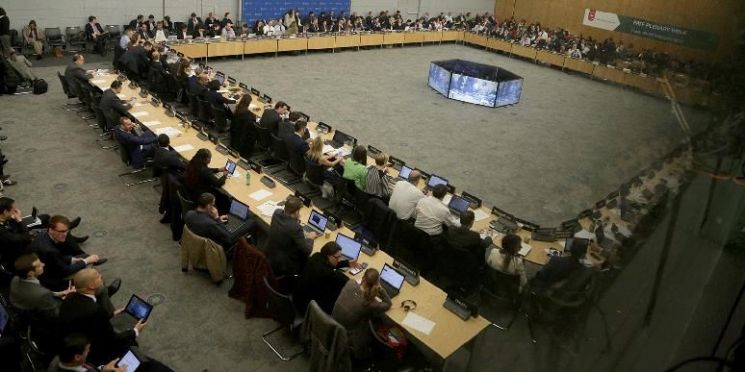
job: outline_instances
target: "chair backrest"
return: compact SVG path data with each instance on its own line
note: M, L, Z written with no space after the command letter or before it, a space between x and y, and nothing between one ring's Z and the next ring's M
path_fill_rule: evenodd
M74 26L70 27L66 27L65 29L65 33L68 42L74 42L84 40L84 36L81 27L77 26Z
M206 122L210 121L212 117L211 106L209 102L201 98L200 96L196 95L195 97L198 104L198 117L200 121Z
M216 127L219 128L227 128L228 126L225 111L225 107L221 104L214 105L214 103L211 107L211 111L214 118Z
M272 144L272 156L276 159L281 160L285 162L289 160L289 153L286 146L285 141L273 133L270 133Z
M199 103L197 100L197 95L193 94L188 91L188 89L185 89L189 102L190 111L193 116L199 116Z
M59 28L60 27L55 27L51 28L45 28L44 31L45 38L50 41L58 41L62 40L63 36Z
M272 287L266 276L263 280L268 293L267 310L271 314L273 319L282 325L289 326L293 323L296 314L294 305L290 296L282 294Z
M112 132L115 140L119 145L118 150L120 157L120 158L125 165L129 166L131 162L131 156L129 152L129 148L123 144L117 136L118 130L113 130Z
M119 25L106 25L104 29L107 32L109 32L110 36L113 38L120 36L121 30Z
M176 193L179 199L180 205L181 205L182 215L183 216L190 210L194 209L195 205L195 203L189 199L190 198L184 196L181 189L177 189Z
M306 333L311 341L311 359L315 360L322 359L321 365L333 366L337 370L342 371L351 370L351 357L346 329L322 309L314 299L308 305L305 321L308 323L304 327L307 331L302 333ZM333 360L327 358L331 357L330 349L335 351Z
M19 38L19 33L18 31L14 29L9 29L9 34L11 42L11 46L16 47L21 47L22 45L22 41L20 37Z
M301 176L305 173L306 169L305 155L293 149L288 148L289 156L289 167L291 171L297 175Z
M487 270L486 290L492 295L510 301L518 301L520 290L520 278L519 274L509 274L489 267Z
M75 96L70 94L69 86L67 81L63 75L59 72L57 72L57 75L59 79L63 89L63 91L68 98L74 98Z
M305 174L307 179L313 184L320 187L323 184L324 178L323 174L325 167L317 162L312 160L311 160L307 155L303 157L305 162Z
M366 220L365 225L371 230L377 241L385 250L393 235L397 219L394 211L389 208L380 198L371 198L367 201L366 214L365 212Z
M262 127L256 123L253 123L256 129L257 137L257 143L261 149L269 150L272 146L271 130L267 128Z

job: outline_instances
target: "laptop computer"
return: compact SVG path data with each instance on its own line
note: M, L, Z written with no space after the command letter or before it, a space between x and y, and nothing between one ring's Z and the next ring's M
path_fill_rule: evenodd
M221 87L224 83L225 77L223 74L219 73L218 72L215 76L215 80L216 80L220 83Z
M133 293L123 312L114 317L113 322L115 323L117 330L123 330L132 329L138 321L143 320L141 321L146 322L153 309L153 305L149 304L145 300L134 294Z
M362 243L350 237L340 233L338 233L335 242L341 247L342 259L350 261L356 261L358 258L362 247Z
M470 205L470 201L469 200L457 195L453 195L450 200L448 204L448 209L449 207L451 213L459 217L461 213L469 209Z
M431 189L435 186L439 184L442 184L446 186L448 185L448 180L439 176L433 174L427 179L426 189Z
M228 219L225 225L226 229L231 233L236 231L244 224L248 217L249 207L236 199L232 199L228 215Z
M351 142L353 147L356 143L356 139L353 137L341 131L336 130L332 139L330 145L336 149L338 149L344 146L346 142Z
M31 215L23 217L21 223L23 225L29 228L36 226L41 225L42 221L38 218L38 210L36 207L32 207L32 211Z
M231 176L233 175L235 171L237 166L236 163L229 159L226 162L225 167L227 171L227 174ZM221 178L226 174L223 172L218 172L214 174L216 178Z
M382 288L386 291L388 295L392 298L398 295L403 284L405 279L404 275L399 272L394 268L386 263L380 273L380 283Z
M306 225L303 226L304 231L308 233L314 232L319 234L323 234L326 228L326 225L329 219L321 213L315 210L311 210L311 212Z
M400 170L399 173L398 178L402 180L408 180L409 176L413 169L405 165L402 165Z

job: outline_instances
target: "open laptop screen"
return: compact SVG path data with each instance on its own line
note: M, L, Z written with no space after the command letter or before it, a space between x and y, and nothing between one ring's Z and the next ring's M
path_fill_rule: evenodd
M233 199L230 206L230 214L238 217L245 220L246 219L248 215L249 207L235 199Z
M307 223L322 231L324 231L325 230L328 219L322 214L316 211L317 210L312 210Z
M334 143L341 144L345 144L345 142L350 141L354 138L350 136L345 133L338 130L336 130L332 139L333 144Z
M403 178L404 179L408 179L412 169L407 166L403 165L402 165L400 170L399 173L399 177Z
M463 212L469 208L470 204L470 202L466 199L460 196L454 195L453 195L448 206L450 209L455 211L459 214Z
M343 256L351 260L356 260L358 257L362 246L361 242L355 240L343 234L339 233L336 238L336 242L341 248Z
M431 188L439 184L447 185L448 184L448 180L433 174L428 180L427 185L427 186Z
M380 273L380 279L384 281L396 289L400 289L402 285L404 280L404 276L397 271L392 267L387 264L386 263Z

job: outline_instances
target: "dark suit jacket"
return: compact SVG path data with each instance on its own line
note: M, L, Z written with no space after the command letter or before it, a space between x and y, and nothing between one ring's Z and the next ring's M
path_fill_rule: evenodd
M195 210L189 210L185 216L185 223L188 228L198 236L210 239L221 245L223 248L227 249L231 247L237 242L239 238L247 234L255 225L254 220L248 219L243 226L232 233L228 230L223 223L214 219L206 213Z
M201 167L198 171L197 179L195 184L190 184L188 180L186 180L185 185L189 193L192 200L197 200L202 193L209 192L216 195L215 189L222 187L226 183L227 176L223 174L223 177L219 178L214 175L219 171L215 168Z
M234 102L229 99L225 97L220 93L216 91L210 89L205 92L205 100L211 104L209 105L217 106Z
M288 150L293 152L298 153L302 156L310 149L308 143L299 136L293 133L285 139L287 146Z
M93 28L90 23L86 23L85 28L85 34L87 39L89 40L93 40L93 36L94 32ZM103 34L104 30L103 29L99 23L95 23L97 31L98 29L99 34Z
M182 32L179 30L177 34L177 39L181 40L186 39L187 36L191 34L187 31L188 32Z
M291 121L284 120L278 123L277 136L283 140L287 141L287 139L289 136L294 134L294 125Z
M327 314L331 314L333 308L338 296L348 279L342 272L336 269L349 267L349 262L345 260L340 262L336 268L330 266L326 257L319 252L317 252L312 255L299 278L297 287L293 296L293 302L300 313L304 313L311 300L315 300L319 305Z
M69 63L66 68L64 75L69 87L71 93L79 98L80 94L80 86L81 82L86 81L90 79L84 69L78 65L74 63Z
M112 314L108 313L104 307L90 298L80 293L73 293L64 300L60 308L59 319L61 324L64 328L64 335L73 332L79 332L87 336L91 343L90 353L88 359L91 364L105 364L114 359L123 355L129 346L134 343L136 335L133 329L118 334L114 329L110 321Z
M148 70L149 66L149 58L147 52L142 45L137 45L127 50L120 58L120 62L124 65L131 71L140 75L144 75Z
M534 285L539 288L547 288L569 277L574 272L582 268L582 264L575 258L571 256L565 256L559 257L553 256L549 261L535 276Z
M207 90L207 88L200 84L198 76L194 76L190 77L188 81L188 85L189 93L195 95L202 96L202 98L205 94Z
M277 210L273 214L269 230L266 248L267 255L275 275L298 274L302 271L309 256L312 251L313 241L305 238L303 230L299 222L295 219L285 214L284 210Z
M185 170L186 164L185 162L178 153L170 148L157 147L154 152L153 164L154 176L158 177L163 170L174 174L181 174Z
M252 153L257 136L255 126L256 118L254 114L247 110L246 112L234 113L230 128L230 143L233 148L239 151L242 157L248 158Z
M28 247L31 242L31 236L30 236L27 228L22 224L12 219L0 224L0 259L6 268L12 268L16 258L28 251Z
M276 135L278 132L278 126L281 119L278 113L273 109L268 109L270 110L265 110L260 120L259 125L263 128L271 130L272 133Z
M102 110L107 123L108 128L111 129L118 125L120 117L126 114L131 107L132 106L119 98L111 89L108 89L103 92L100 103L100 109Z
M68 287L68 282L64 279L87 266L81 261L72 262L73 255L65 244L69 243L58 243L53 241L48 233L41 233L34 241L31 246L34 251L45 265L44 272L40 278L41 283L48 288L57 291L63 290Z
M193 18L189 18L187 25L187 30L190 34L195 32L199 27L201 24L203 27L203 23L200 17L196 17L196 23Z
M39 283L31 281L16 276L12 278L10 286L10 300L13 305L21 310L30 311L36 311L51 318L57 318L59 308L61 301L56 297L52 291L43 286Z
M145 157L152 152L152 144L156 143L157 139L153 133L149 131L144 131L142 137L133 132L127 132L121 129L121 126L117 126L113 131L114 139L129 152L131 165L133 168L138 169L143 167L145 163Z

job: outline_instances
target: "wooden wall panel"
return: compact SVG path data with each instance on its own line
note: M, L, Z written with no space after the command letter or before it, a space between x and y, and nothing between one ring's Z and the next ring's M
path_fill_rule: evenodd
M734 50L738 22L742 23L745 18L745 0L711 0L707 1L695 0L495 0L495 13L500 20L509 17L514 13L516 20L524 19L530 22L539 22L550 27L563 27L576 34L581 34L600 39L610 37L625 44L632 44L636 49L651 48L686 58L705 59L721 59L730 57ZM646 38L598 29L581 25L585 8L595 9L672 25L714 33L720 36L719 48L715 51L699 50Z

